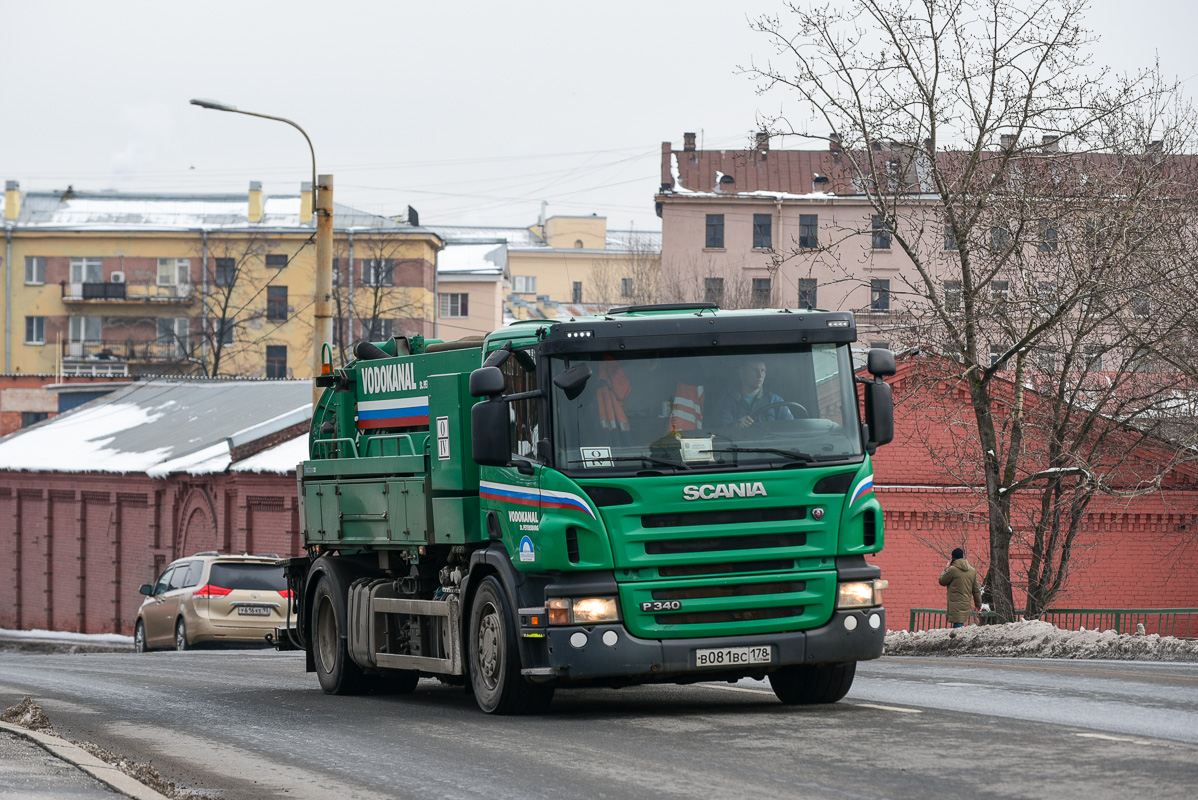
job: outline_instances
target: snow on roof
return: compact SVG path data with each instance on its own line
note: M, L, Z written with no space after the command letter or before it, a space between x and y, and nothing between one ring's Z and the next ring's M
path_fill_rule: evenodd
M437 254L437 273L477 273L502 275L507 259L506 253L507 245L500 243L470 244L449 243Z
M311 417L311 383L307 381L200 380L194 381L155 380L135 383L78 408L0 439L0 470L44 472L144 473L155 478L175 473L206 474L225 472L232 464L232 448L285 429ZM282 472L295 469L293 460Z
M425 226L441 237L447 244L490 243L506 243L513 246L527 246L544 245L543 241L527 228L515 227L448 226L441 225Z
M233 472L278 473L287 473L293 471L300 462L306 460L309 455L308 435L302 435L263 451L239 462L232 467Z

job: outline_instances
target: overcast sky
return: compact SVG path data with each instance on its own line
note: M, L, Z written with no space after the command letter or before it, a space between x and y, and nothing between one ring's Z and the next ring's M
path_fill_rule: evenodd
M278 123L189 106L192 97L212 98L253 111L288 117L305 127L315 146L318 171L334 173L336 200L376 213L399 214L412 204L425 224L532 225L546 200L549 214L600 214L615 228L660 229L652 198L660 182L660 145L667 139L680 148L683 131L699 132L707 148L744 148L759 109L777 110L783 96L760 96L735 66L769 54L765 39L749 30L747 17L780 10L779 0L608 0L604 2L495 0L290 2L174 2L0 0L4 78L0 85L0 178L20 181L22 189L140 189L164 192L244 192L250 180L261 180L269 193L294 193L311 172L309 153L299 133ZM1163 72L1198 87L1198 50L1191 41L1198 13L1188 0L1094 0L1089 26L1101 37L1095 60L1121 71L1147 65L1159 55Z

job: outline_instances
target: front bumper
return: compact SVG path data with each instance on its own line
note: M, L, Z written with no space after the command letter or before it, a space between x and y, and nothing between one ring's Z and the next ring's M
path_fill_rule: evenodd
M544 647L522 672L534 681L585 681L608 680L632 683L645 682L702 680L709 676L761 675L782 666L868 660L878 658L882 653L886 629L884 607L835 611L827 624L810 630L731 637L654 640L636 638L620 623L591 626L566 626L545 630ZM770 663L736 666L696 667L694 651L700 648L749 647L768 646L773 650Z

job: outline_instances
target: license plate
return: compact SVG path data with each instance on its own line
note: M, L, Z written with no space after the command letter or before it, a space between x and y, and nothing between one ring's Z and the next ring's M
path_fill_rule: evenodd
M695 667L730 666L772 663L772 648L768 646L755 646L753 647L739 647L700 649L695 650Z
M270 607L254 606L238 606L238 615L255 616L270 616L271 612Z

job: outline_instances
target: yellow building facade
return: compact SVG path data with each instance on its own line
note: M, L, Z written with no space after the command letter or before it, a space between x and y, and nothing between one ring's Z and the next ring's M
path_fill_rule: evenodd
M16 181L7 182L4 200L4 258L5 372L70 375L184 374L189 375L311 378L315 271L315 222L308 184L296 196L267 196L255 181L243 195L145 194L105 192L21 192ZM336 344L346 347L356 339L433 333L435 256L442 244L436 233L340 205L334 205L335 265L333 300Z

